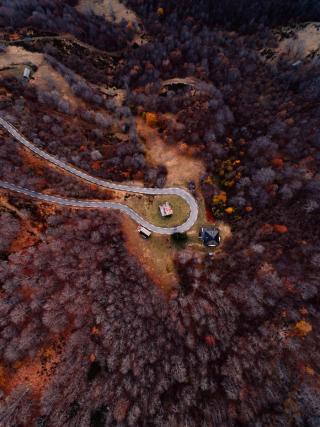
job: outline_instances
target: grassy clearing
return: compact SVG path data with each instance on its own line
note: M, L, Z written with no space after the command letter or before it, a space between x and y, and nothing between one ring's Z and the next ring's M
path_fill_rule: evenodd
M144 239L137 233L137 224L131 220L128 216L124 215L122 217L122 227L126 241L126 245L130 253L135 256L153 281L164 293L165 295L169 297L171 293L178 285L178 277L177 277L174 265L174 258L176 251L171 242L170 236L165 236L153 234L150 239Z
M118 0L81 0L77 6L77 10L81 13L85 14L92 13L104 17L107 21L111 21L115 20L116 23L120 23L123 19L132 23L137 24L138 20L137 17L133 11L127 8Z
M132 194L127 194L124 198L123 202L140 214L144 218L156 226L168 227L172 227L180 225L186 221L190 212L188 204L181 198L177 196L171 195L148 196ZM160 216L159 206L167 201L170 203L173 208L173 216L164 218Z
M174 264L174 259L176 251L175 247L171 241L170 236L153 235L150 239L142 242L145 247L144 250L149 259L152 259L153 268L159 278L161 277L163 284L163 279L165 279L166 286L163 287L163 290L169 292L176 286L177 282L176 274ZM138 236L140 239L142 238Z
M200 227L213 225L207 218L204 200L198 198L199 208L199 214L198 219L194 226L187 232L188 239L185 244L178 244L171 240L171 236L159 235L155 233L148 239L144 239L137 233L137 225L131 219L124 215L123 218L123 230L126 237L128 250L139 259L139 261L151 278L168 297L179 287L179 279L177 275L174 263L175 258L178 253L186 247L196 252L205 254L215 252L216 255L223 250L223 243L231 234L230 227L225 223L218 221L214 224L219 228L222 240L222 244L216 249L205 247L198 237ZM134 203L138 204L137 199ZM156 211L157 216L159 211ZM151 219L149 215L148 219Z
M205 167L202 160L188 156L179 151L178 146L168 144L163 140L161 134L154 128L149 127L143 118L139 117L136 120L137 130L145 149L146 159L149 165L164 165L167 170L166 185L169 187L177 186L186 188L189 181L194 181L198 187L200 178L205 173Z
M175 269L174 260L178 252L188 247L198 251L206 252L206 249L198 238L199 227L204 224L207 224L204 200L199 200L199 217L197 222L188 233L188 240L183 246L172 241L171 236L161 235L153 233L150 239L143 239L136 230L138 226L129 218L123 215L123 228L129 251L135 255L152 279L168 298L179 286L179 280ZM182 200L174 196L156 196L151 204L153 205L153 216L157 216L158 225L165 225L160 221L166 221L161 218L158 209L158 204L167 200L172 204L175 210L175 202L186 203ZM141 199L135 198L131 198L131 203L128 199L124 202L141 213L141 205L143 205ZM151 210L146 201L144 201L145 216L148 220L152 220ZM148 208L148 213L145 212ZM180 212L180 219L182 218Z

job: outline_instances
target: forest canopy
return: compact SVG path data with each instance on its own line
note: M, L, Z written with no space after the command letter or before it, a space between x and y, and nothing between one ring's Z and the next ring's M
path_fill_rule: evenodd
M75 210L44 206L29 199L0 191L0 425L6 427L20 426L129 427L316 427L320 425L320 360L319 356L320 240L319 215L320 211L319 48L308 54L291 46L298 40L295 32L320 19L320 6L317 0L159 1L126 0L126 6L136 13L139 26L126 21L110 21L92 11L80 13L76 1L48 0L0 0L0 24L4 42L0 60L17 49L33 58L42 55L34 78L27 82L6 67L0 69L0 114L38 147L92 175L116 182L136 182L145 186L162 188L168 184L168 170L155 146L159 137L165 148L204 165L199 182L190 180L183 185L195 196L211 225L224 224L231 231L217 252L190 247L187 235L175 236L164 244L177 249L171 266L179 281L174 293L166 296L139 259L140 241L131 252L119 212ZM0 179L43 193L69 197L111 200L114 196L49 167L19 147L11 136L1 130L0 159ZM286 52L278 53L280 41L292 39ZM154 157L140 127L149 131ZM49 76L43 78L43 63Z

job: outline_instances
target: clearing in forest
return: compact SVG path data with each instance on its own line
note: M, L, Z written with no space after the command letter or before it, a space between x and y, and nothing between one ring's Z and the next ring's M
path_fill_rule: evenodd
M189 216L190 210L188 204L180 197L173 195L166 195L150 196L128 193L118 202L125 204L133 209L145 219L155 225L165 227L175 227L185 222ZM160 215L159 206L165 202L169 202L173 209L173 215L169 217L163 217Z
M201 160L193 158L179 152L178 148L165 143L157 130L148 126L142 118L137 118L137 128L138 134L142 137L145 142L145 146L146 158L149 163L153 165L164 165L167 169L168 173L167 175L166 186L178 186L187 187L188 182L193 181L198 185L201 177L205 171L204 163Z
M113 21L119 23L123 20L136 24L138 23L138 19L134 12L126 7L125 5L118 0L80 0L78 6L76 7L78 11L84 14L93 13L97 15L102 16L109 21Z
M301 28L296 30L295 29L292 37L283 39L279 44L277 51L277 55L285 55L297 60L303 59L313 52L319 51L320 47L320 24L311 23Z
M30 52L21 47L15 46L8 46L5 52L0 55L0 77L9 76L15 77L19 80L22 80L23 76L23 71L26 65L30 63L38 67L36 72L34 73L33 78L28 84L35 86L42 90L50 92L54 90L58 92L61 98L69 102L72 106L77 107L84 105L83 101L74 95L69 85L65 79L45 60L44 55L40 53Z

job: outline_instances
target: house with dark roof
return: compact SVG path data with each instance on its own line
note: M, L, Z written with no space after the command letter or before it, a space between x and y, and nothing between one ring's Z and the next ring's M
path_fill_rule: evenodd
M215 227L201 227L200 231L199 232L199 239L201 239L202 240L204 245L210 247L217 247L220 243L221 238L220 236L219 229Z

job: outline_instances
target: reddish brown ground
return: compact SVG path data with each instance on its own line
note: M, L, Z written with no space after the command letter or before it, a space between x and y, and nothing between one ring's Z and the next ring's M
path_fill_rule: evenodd
M31 233L27 230L25 226L22 225L22 229L19 233L19 235L12 243L10 247L10 253L15 253L32 246L39 242L39 237Z
M28 150L21 147L20 154L25 164L26 164L39 176L43 176L45 169L51 168L59 175L64 175L70 179L79 182L83 187L85 189L92 191L92 197L88 197L88 199L95 199L95 198L108 200L113 198L117 200L118 193L96 185L87 182L79 179L66 172L54 165L36 156ZM44 193L48 194L59 195L54 188L45 190ZM51 204L52 208L52 214L56 209ZM41 192L41 189L36 189L36 190ZM50 183L45 182L46 186Z
M9 393L18 385L27 384L36 396L40 397L41 393L50 380L59 362L63 345L63 339L56 339L54 343L45 347L39 351L34 359L26 359L22 361L16 362L8 374L5 379L5 390Z
M125 215L122 215L122 227L127 249L131 255L133 255L144 269L153 282L163 291L165 295L169 297L176 288L178 284L178 278L174 269L173 260L175 253L175 248L172 247L169 236L159 236L154 234L150 239L146 240L141 237L137 231L137 224Z
M0 194L0 207L2 207L6 210L13 213L20 221L20 229L19 233L15 239L10 246L10 252L17 252L21 250L25 249L35 244L41 240L41 235L40 233L41 229L41 225L35 226L32 224L30 219L26 213L22 213L18 208L11 204L5 196Z

